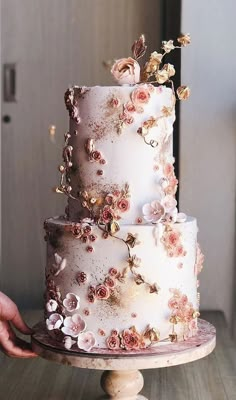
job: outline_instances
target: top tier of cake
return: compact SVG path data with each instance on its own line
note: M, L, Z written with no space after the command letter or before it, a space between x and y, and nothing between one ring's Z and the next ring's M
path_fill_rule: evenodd
M63 154L66 168L61 167L66 179L65 189L69 197L67 212L68 218L73 221L92 215L103 223L107 223L111 220L119 220L120 225L141 222L143 205L167 196L167 201L174 197L177 187L177 181L174 174L172 148L173 123L175 119L175 98L171 89L164 86L155 87L151 84L139 84L134 86L129 85L109 87L75 87L68 89L65 95L65 103L70 115L70 130L66 137L66 142Z

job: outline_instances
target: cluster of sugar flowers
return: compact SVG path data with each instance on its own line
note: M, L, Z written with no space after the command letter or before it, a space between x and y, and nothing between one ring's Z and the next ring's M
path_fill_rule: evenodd
M187 296L178 289L171 288L169 292L173 295L169 300L168 305L171 310L170 322L174 325L177 325L178 323L182 323L186 325L188 329L184 331L185 338L187 339L190 335L192 333L196 332L197 324L196 320L200 314L198 310L194 309L193 304L189 301Z
M58 304L56 300L51 299L46 303L46 308L50 315L46 320L46 324L48 331L56 331L60 330L64 335L63 342L66 349L70 349L73 345L77 343L78 348L85 351L90 351L94 347L96 343L96 339L94 333L86 330L86 326L85 322L81 316L77 313L75 313L71 316L64 316L57 312L55 312L58 308ZM77 311L80 307L80 297L72 293L68 293L63 301L64 308L67 312L71 312Z
M203 267L204 260L204 256L201 250L199 243L197 243L196 258L194 270L196 276L197 275L202 271Z
M158 330L154 328L147 327L143 333L139 333L134 325L128 329L126 329L119 333L119 331L115 329L111 330L111 336L107 337L106 342L108 349L113 350L123 349L124 350L134 350L143 349L148 347L152 344L158 342L160 338L160 334Z
M167 222L165 223L174 222L172 223L179 222L184 222L186 219L186 215L183 213L178 213L177 207L177 201L173 196L168 194L166 195L163 194L159 199L154 200L150 203L147 203L142 207L143 217L147 222L155 224L159 222Z
M164 232L161 238L161 242L162 242L166 250L169 257L181 257L186 256L186 251L183 246L181 239L181 232L178 230L174 228L170 225L168 223L165 227L165 228Z
M135 41L132 47L132 57L119 59L112 65L111 72L116 81L121 85L126 84L132 84L148 82L156 83L160 85L166 83L171 83L173 88L173 83L171 79L175 74L175 69L173 65L169 63L163 64L164 57L174 49L185 47L189 44L191 40L189 34L182 35L177 38L178 45L175 45L173 40L165 41L162 42L162 47L159 53L156 51L152 52L148 60L141 69L140 65L137 60L144 56L147 48L144 35L142 34L139 39ZM184 100L188 98L190 94L190 89L186 86L179 86L176 91L177 95L180 100Z
M90 303L94 303L96 299L97 300L106 300L109 298L113 291L116 286L116 279L119 279L120 275L117 269L113 267L109 269L109 273L105 278L103 283L100 283L95 286L91 285L88 288L88 300Z

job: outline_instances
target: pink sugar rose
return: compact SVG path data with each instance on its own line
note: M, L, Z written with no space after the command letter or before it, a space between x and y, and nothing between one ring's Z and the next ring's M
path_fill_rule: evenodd
M166 238L166 242L167 246L174 247L177 245L180 237L180 233L176 231L170 231L169 233L168 231Z
M120 345L120 340L118 336L119 335L112 335L110 336L106 339L106 341L107 347L111 350L115 350L119 349Z
M112 267L111 269L110 267L109 273L110 275L115 277L117 274L118 273L117 269Z
M120 101L117 97L113 97L110 101L110 105L115 108L118 108L120 105Z
M104 223L110 223L108 222L112 221L113 217L114 217L112 209L108 206L106 206L103 208L102 217Z
M121 199L117 202L117 206L120 211L125 212L128 210L129 210L130 204L128 200L123 198Z
M132 331L128 329L126 331L125 329L122 333L121 339L122 345L126 350L132 350L139 349L140 347L140 339L139 335L135 332Z
M144 217L144 218L147 222L158 223L162 218L165 214L165 212L164 208L158 200L154 201L153 201L149 204L150 203L146 203L143 207L142 210Z
M164 167L164 175L168 177L169 175L173 174L174 170L174 168L172 164L171 163L167 163Z
M131 112L131 113L136 111L136 107L135 107L134 103L133 103L131 101L127 102L124 106L124 110L127 110L127 112Z
M168 307L171 309L178 309L179 305L179 301L176 297L172 297L169 301L168 303Z
M95 335L90 331L86 331L88 332L80 333L77 340L77 342L78 348L83 350L86 351L90 351L95 345L96 344L96 340Z
M59 329L61 326L63 322L63 318L60 314L56 313L52 314L50 316L46 321L46 325L48 330L50 330Z
M105 201L108 205L112 205L114 200L114 198L113 194L109 194L111 193L107 194L106 198L105 196Z
M97 285L96 290L96 298L99 299L104 299L102 300L108 299L110 295L110 291L108 287L102 284L98 284L100 285Z
M128 125L132 124L134 121L133 115L132 117L130 114L126 111L128 110L124 110L122 114L119 115L120 120L124 123Z
M104 282L106 286L112 289L113 288L116 286L116 282L109 276L107 277L106 277Z
M140 78L140 67L137 61L130 57L128 58L124 58L117 60L114 64L111 69L111 72L113 76L118 83L120 85L129 84L131 85L139 82Z
M79 309L80 305L80 300L79 296L76 295L72 293L68 293L63 301L63 305L66 309L67 311L71 312L76 310Z
M132 92L131 97L133 103L138 106L148 103L150 98L150 88L145 84L141 85L140 85Z
M66 335L68 335L74 337L78 337L78 336L86 327L85 321L83 320L79 314L74 314L74 315L70 317L66 317L64 321L64 327L61 328L62 332Z

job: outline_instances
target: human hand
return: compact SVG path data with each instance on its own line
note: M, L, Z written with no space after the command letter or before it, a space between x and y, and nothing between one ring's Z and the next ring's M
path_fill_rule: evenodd
M18 338L13 329L11 325L12 325L20 332L26 335L32 334L32 331L26 324L23 320L15 303L7 296L0 291L0 349L7 355L11 357L28 358L32 358L37 356L31 349L30 344L22 339Z

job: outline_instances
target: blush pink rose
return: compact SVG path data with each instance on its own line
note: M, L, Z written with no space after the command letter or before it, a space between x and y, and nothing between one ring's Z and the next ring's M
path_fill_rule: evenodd
M118 83L119 85L128 84L134 84L140 81L140 67L137 61L130 57L128 58L124 58L117 60L114 64L111 69L111 72L113 76Z
M138 334L130 330L124 330L122 333L122 343L123 347L127 350L132 350L141 348L140 347L140 338Z
M134 103L133 103L131 101L127 102L124 106L124 109L128 111L126 112L131 112L131 113L136 111L136 107L135 107Z
M114 350L119 349L120 345L120 340L118 336L119 335L112 335L110 336L106 339L106 342L107 346L110 350Z
M130 204L128 200L126 199L121 199L117 202L117 206L120 211L125 212L128 210L129 210Z
M146 104L149 102L150 96L150 89L146 84L138 86L133 92L132 91L131 98L132 100L135 105Z
M112 289L113 288L116 286L116 282L109 276L106 277L104 282L106 286Z
M120 120L124 123L128 125L132 124L134 122L134 118L126 111L128 110L124 110L122 114L119 115Z
M109 298L110 294L110 291L108 287L102 284L98 285L97 284L96 291L96 298L99 299L104 299L104 300Z
M112 220L114 216L112 211L109 206L106 206L103 208L102 217L104 223L108 223L108 222L112 221Z

